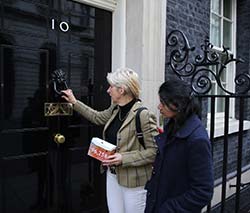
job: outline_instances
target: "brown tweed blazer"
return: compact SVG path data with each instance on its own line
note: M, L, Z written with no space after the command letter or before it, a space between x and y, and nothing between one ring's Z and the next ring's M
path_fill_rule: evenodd
M118 182L120 185L131 188L140 186L144 186L146 182L150 178L152 170L152 164L154 161L157 147L154 138L158 133L157 128L157 124L155 115L148 110L143 110L140 115L141 122L141 126L143 133L146 150L141 146L138 140L136 135L135 118L136 112L140 106L142 108L142 103L138 101L132 107L126 119L118 131L117 136L117 143L118 151L122 156L122 165L116 166L116 171ZM107 109L103 111L97 111L91 108L79 101L74 105L74 109L87 119L93 123L97 125L104 125L103 136L105 140L105 132L107 128L115 117L119 111L119 106L113 104Z

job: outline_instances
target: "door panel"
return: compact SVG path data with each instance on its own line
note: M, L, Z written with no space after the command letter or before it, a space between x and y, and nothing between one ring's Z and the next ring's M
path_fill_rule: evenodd
M24 0L24 1L20 0L16 1L12 0L2 0L2 28L5 32L9 32L13 34L19 35L16 38L16 42L20 41L22 43L26 40L29 42L24 45L26 46L30 46L35 44L38 40L43 41L39 38L47 38L48 36L49 6L48 1L33 1L29 0L29 1Z
M75 113L71 116L54 116L46 117L44 103L59 103L64 101L54 92L51 75L54 70L60 68L65 72L67 83L79 99L96 109L103 109L109 105L110 100L106 93L107 85L105 77L111 66L111 49L112 13L78 3L64 0L53 0L49 1L43 0L1 0L0 59L0 165L0 212L106 212L104 175L99 173L99 162L88 157L87 152L90 140L94 136L101 136L102 127L97 127ZM65 142L61 144L54 143L54 137L57 132L65 136Z

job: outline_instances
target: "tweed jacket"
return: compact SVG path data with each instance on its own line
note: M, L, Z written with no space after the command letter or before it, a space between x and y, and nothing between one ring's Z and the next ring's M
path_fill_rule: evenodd
M132 107L127 117L120 128L117 133L117 150L122 156L122 164L116 167L116 173L119 184L126 187L132 188L140 186L144 186L146 182L150 179L152 171L152 164L154 161L156 153L156 144L154 138L158 133L157 128L156 118L153 113L148 110L143 110L140 115L142 132L143 132L144 139L146 150L141 146L136 135L135 118L136 112L140 106L142 108L142 103L138 101ZM120 109L118 105L113 104L107 109L103 111L97 111L91 108L79 101L74 104L74 110L78 112L87 119L93 123L97 125L104 125L103 136L105 141L105 132L108 127L116 116Z

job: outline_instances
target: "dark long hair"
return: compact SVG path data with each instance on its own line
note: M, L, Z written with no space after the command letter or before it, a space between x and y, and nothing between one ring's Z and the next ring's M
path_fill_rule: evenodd
M175 117L175 118L169 120L167 124L167 134L171 136L172 135L176 133L181 127L184 123L191 115L196 114L201 118L201 114L200 105L197 98L193 95L191 86L189 84L182 80L178 79L170 79L163 83L160 87L158 92L161 102L167 106L172 105L176 107L176 111L177 113Z

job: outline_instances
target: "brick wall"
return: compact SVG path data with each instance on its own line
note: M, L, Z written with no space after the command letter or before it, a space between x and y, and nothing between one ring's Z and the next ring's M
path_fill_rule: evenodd
M188 38L190 45L198 47L199 50L200 45L204 40L206 36L209 36L209 30L210 24L209 26L210 14L210 0L195 0L191 1L187 0L167 0L167 9L166 32L167 36L172 30L181 30ZM166 62L168 62L168 55L166 55ZM166 47L166 52L168 52L168 47Z
M221 177L222 176L223 156L224 137L220 137L218 139L217 137L213 144L213 157L214 163L215 179L217 179ZM238 142L238 135L236 134L231 134L230 136L229 134L228 145L228 160L227 164L228 174L233 172L236 171L237 167L237 162ZM250 145L249 140L250 142L250 136L249 131L245 131L243 135L243 140L242 161L242 167L243 167L250 164Z
M237 57L243 58L244 62L245 63L241 63L237 64L237 74L245 72L250 73L250 21L249 23L250 17L250 1L248 0L239 0L237 3L237 47L236 49L237 53ZM248 98L248 105L245 109L245 116L249 121L250 119L250 101Z

